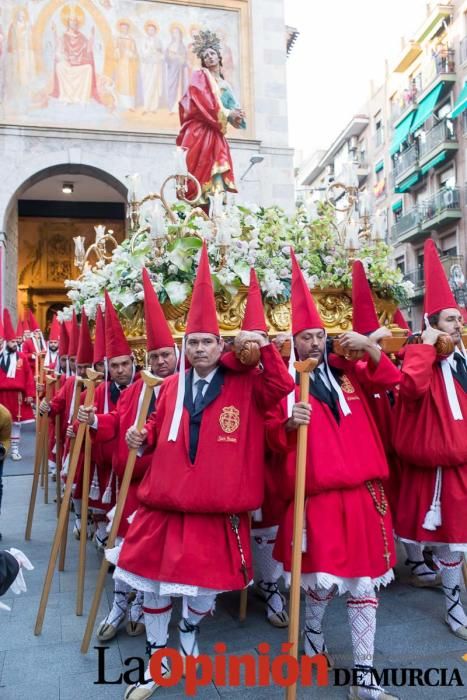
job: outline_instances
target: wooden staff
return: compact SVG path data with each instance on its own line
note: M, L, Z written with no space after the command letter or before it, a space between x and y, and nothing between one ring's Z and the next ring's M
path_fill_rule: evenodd
M60 509L61 499L61 483L62 455L61 432L61 419L60 414L57 414L55 420L55 446L56 468L56 496L57 518L58 518Z
M64 571L68 533L69 513L69 507L66 516L66 521L60 546L60 554L58 568L60 572ZM81 397L83 381L78 376L76 379L77 383L72 413L72 417L70 425L73 425L76 420L78 411L81 401ZM75 442L76 438L74 437L70 439L69 452L69 465L74 455ZM79 462L79 452L77 458ZM81 451L81 445L79 449Z
M40 416L39 430L36 436L36 445L33 478L25 535L27 541L31 539L31 532L36 500L37 496L37 492L43 458L44 451L47 451L48 419L47 412L42 416ZM57 380L52 376L46 378L46 392L45 397L47 401L50 401L54 382Z
M132 476L137 455L137 449L131 448L129 452L113 518L110 533L108 539L106 550L113 548L118 530L124 505L127 495ZM83 639L81 647L81 653L86 654L88 650L104 586L109 565L108 561L104 555L99 573ZM135 426L138 431L142 430L146 421L147 415L152 394L155 387L162 383L163 380L151 374L144 369L141 373L141 377L145 385L145 389L143 399L140 410L135 421Z
M239 613L239 621L244 622L247 616L248 594L248 585L242 589L240 594ZM251 513L249 513L249 532L251 537L251 527L252 517Z
M90 478L91 452L92 445L89 426L86 424L85 439L84 462L83 468L82 491L81 518L81 525L79 551L79 560L77 590L76 615L80 617L83 613L84 587L86 560L87 530L89 491ZM88 389L89 380L85 380L84 383Z
M291 645L289 653L293 658L298 659L299 618L300 614L300 595L303 527L304 523L305 487L308 425L299 425L298 430L297 445L294 513L292 556L288 640ZM295 362L294 366L300 376L300 402L309 403L309 376L317 364L317 359L310 358L306 360ZM286 694L287 700L295 700L297 688L295 683L287 687Z
M34 630L34 634L37 635L41 634L47 604L54 572L65 527L68 520L68 514L72 487L74 479L86 427L85 424L81 424L78 429L73 452L70 459L65 490L62 501L58 520L53 542L47 571L43 588L39 607ZM88 378L91 380L86 394L85 404L86 408L93 405L95 389L98 379L103 375L88 368L87 372Z

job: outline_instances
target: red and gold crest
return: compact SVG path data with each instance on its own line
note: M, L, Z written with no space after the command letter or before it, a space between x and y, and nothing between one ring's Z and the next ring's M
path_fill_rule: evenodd
M240 422L240 413L238 409L233 406L228 406L223 408L219 418L219 422L222 429L225 433L230 434L234 432L239 428Z
M352 394L355 393L355 389L347 375L344 374L342 377L342 381L341 386L342 391L348 394Z

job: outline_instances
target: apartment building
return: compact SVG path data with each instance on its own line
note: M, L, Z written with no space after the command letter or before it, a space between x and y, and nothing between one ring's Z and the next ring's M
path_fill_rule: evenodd
M357 115L349 122L329 149L300 168L297 179L298 197L307 189L322 191L329 182L338 175L343 159L354 160L358 168L360 189L371 192L374 213L380 213L385 224L387 238L394 248L394 261L415 286L415 295L405 312L414 329L418 329L421 323L424 286L423 243L429 236L435 240L459 304L467 306L467 288L465 284L465 261L467 242L464 212L467 201L466 149L467 145L467 0L429 6L419 29L403 48L395 65L386 67L385 82L376 90L371 90L367 102Z

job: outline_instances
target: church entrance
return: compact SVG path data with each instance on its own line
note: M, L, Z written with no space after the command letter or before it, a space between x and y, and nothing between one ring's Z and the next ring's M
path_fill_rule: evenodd
M64 285L65 280L78 278L80 271L74 264L74 237L84 236L86 249L96 239L95 227L103 224L119 243L125 238L126 190L122 184L102 171L90 167L68 166L50 168L31 179L17 198L17 227L18 253L17 276L17 314L20 319L31 308L43 330L47 330L55 312L70 303Z

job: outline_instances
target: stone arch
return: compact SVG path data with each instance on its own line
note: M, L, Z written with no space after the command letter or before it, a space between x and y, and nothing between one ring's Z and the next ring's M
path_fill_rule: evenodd
M2 310L5 306L15 313L16 307L16 292L18 269L18 201L23 193L34 184L56 175L86 175L97 179L105 183L119 193L125 202L127 195L127 187L119 173L112 172L112 167L105 171L101 166L101 161L95 153L83 153L80 148L71 148L67 151L51 152L30 157L24 157L19 168L12 173L7 193L0 197L0 212L3 212L3 224L0 234L0 306Z

